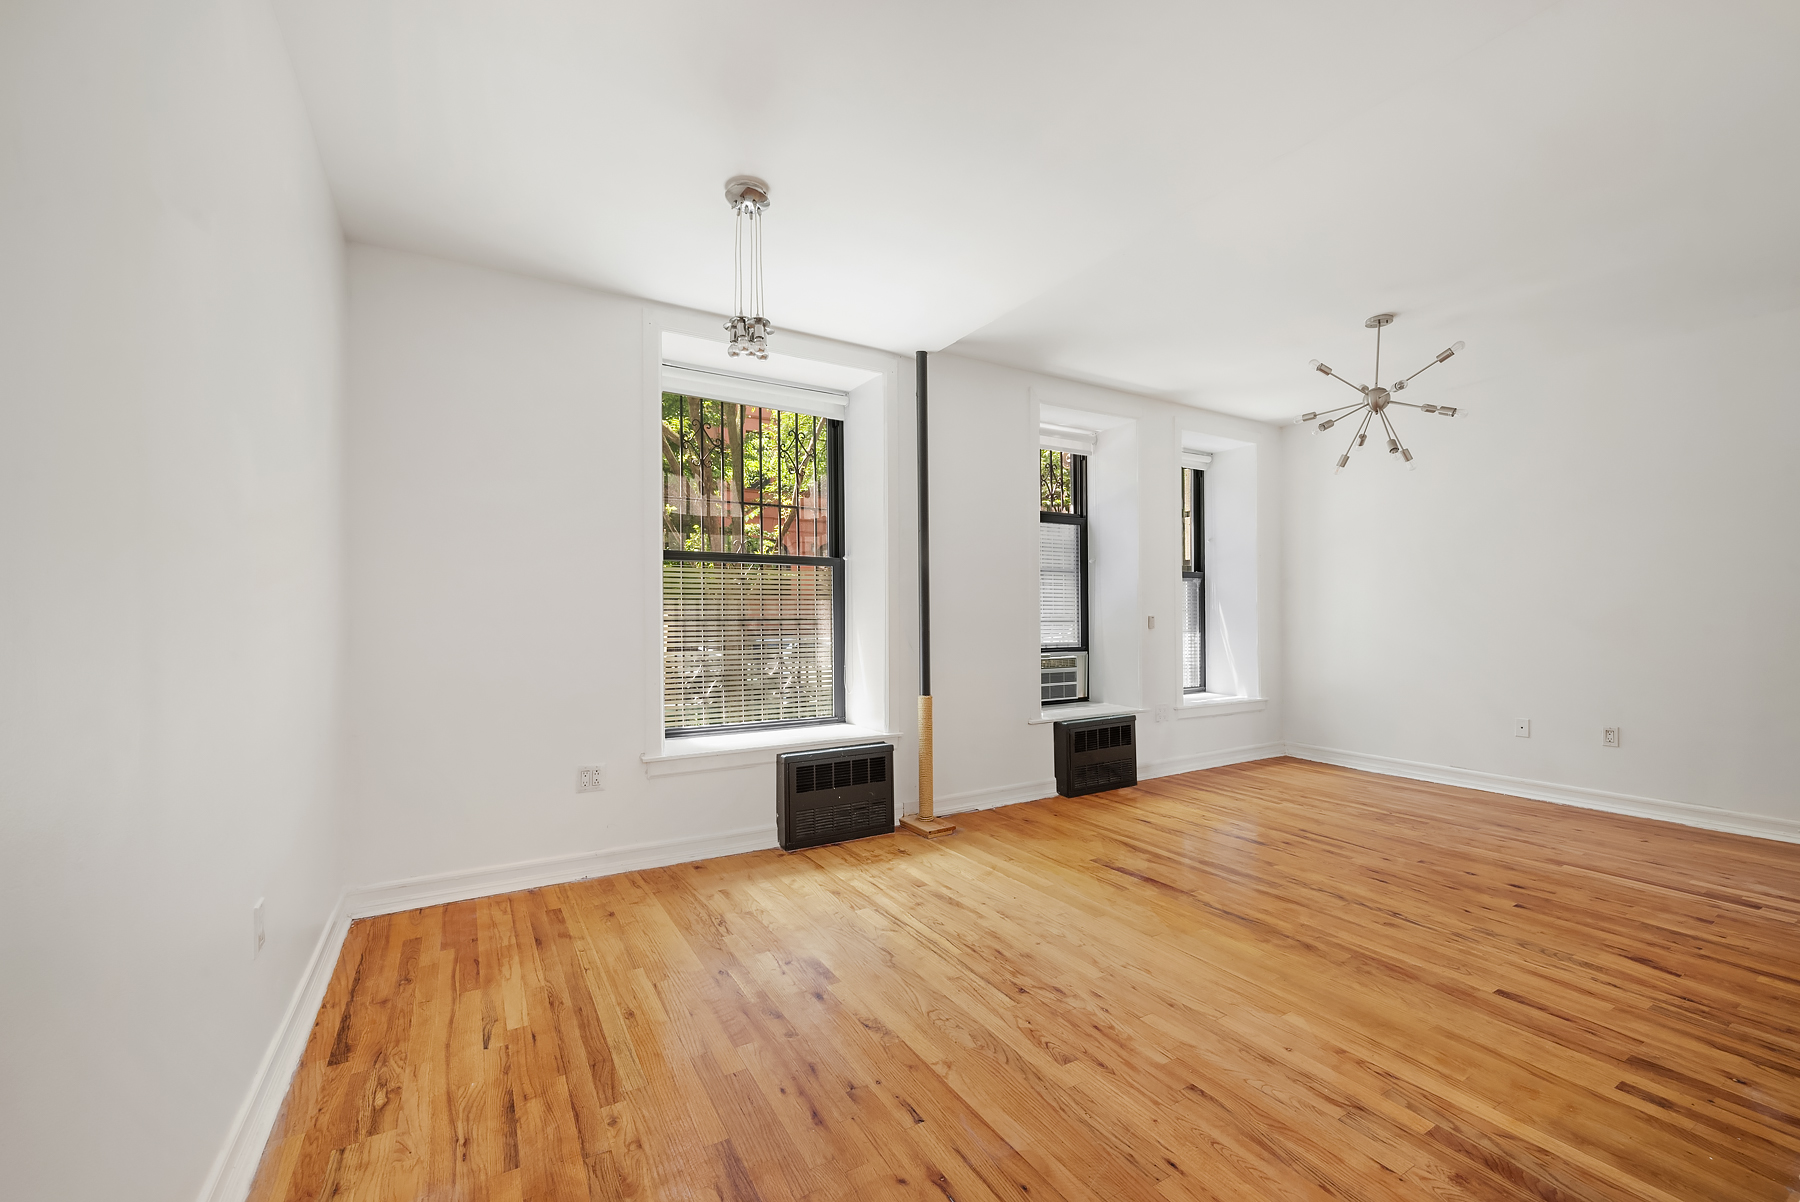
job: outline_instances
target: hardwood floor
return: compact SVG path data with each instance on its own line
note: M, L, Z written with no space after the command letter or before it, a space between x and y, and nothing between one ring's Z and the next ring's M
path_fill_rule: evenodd
M763 852L385 916L354 925L251 1196L255 1199L880 1199L1180 1201L1190 1199L1797 1199L1800 1182L1800 848L1281 759L1150 781L1139 788L958 816L962 832L935 843L904 834L793 855Z

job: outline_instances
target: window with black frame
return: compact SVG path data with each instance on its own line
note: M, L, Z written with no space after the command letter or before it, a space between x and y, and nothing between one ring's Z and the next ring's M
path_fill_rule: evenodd
M843 721L844 577L840 421L806 414L668 392L662 394L664 733L675 736Z
M1204 470L1184 467L1181 471L1182 512L1182 567L1184 602L1184 618L1182 632L1182 672L1184 693L1201 693L1205 691Z
M1078 453L1040 448L1040 613L1041 649L1045 652L1087 650L1087 456Z

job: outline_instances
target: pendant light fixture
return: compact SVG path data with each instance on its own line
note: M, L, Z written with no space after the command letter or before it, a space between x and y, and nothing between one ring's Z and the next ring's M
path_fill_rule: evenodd
M1376 330L1374 385L1366 386L1352 384L1316 358L1309 365L1320 373L1339 380L1362 394L1359 401L1335 409L1304 413L1298 420L1309 423L1323 416L1316 429L1320 433L1364 413L1349 446L1337 462L1336 470L1341 471L1346 466L1353 451L1366 443L1369 425L1378 418L1387 436L1387 450L1411 466L1414 456L1401 442L1387 411L1394 404L1414 408L1426 413L1449 417L1457 416L1459 408L1398 401L1392 394L1408 388L1412 380L1430 367L1447 360L1464 349L1465 344L1459 340L1411 375L1395 382L1390 389L1379 386L1380 348L1381 330L1395 320L1395 314L1385 313L1367 318L1364 327Z
M724 328L730 333L729 355L768 359L768 340L772 327L764 314L762 236L762 215L769 206L768 185L760 178L738 175L726 183L724 195L736 214L736 235L734 265L734 315Z

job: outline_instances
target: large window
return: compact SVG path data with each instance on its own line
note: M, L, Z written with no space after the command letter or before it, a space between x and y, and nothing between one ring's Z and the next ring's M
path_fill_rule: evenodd
M664 726L670 736L837 721L844 719L843 658L844 560L842 546L841 421L664 391L662 395Z
M1204 470L1184 467L1181 472L1182 520L1182 563L1184 606L1184 618L1182 630L1182 669L1184 694L1205 692Z
M1040 611L1041 645L1043 651L1085 651L1087 647L1087 456L1065 451L1040 448Z

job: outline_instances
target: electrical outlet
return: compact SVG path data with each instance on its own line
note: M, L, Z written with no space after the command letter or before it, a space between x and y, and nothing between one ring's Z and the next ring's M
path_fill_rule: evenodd
M1170 720L1171 716L1171 706L1164 704L1155 707L1155 721L1160 722L1166 722Z
M1516 737L1521 738L1531 738L1531 724L1529 719L1514 719L1514 732Z
M265 914L265 899L259 899L253 908L253 959L259 957L266 941Z
M1603 732L1603 746L1610 748L1619 748L1622 742L1621 727L1606 727Z
M579 768L577 792L584 792L603 791L605 787L605 765L591 765Z

